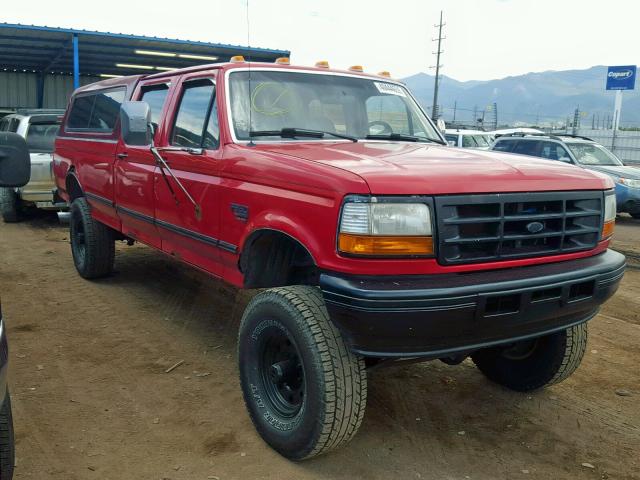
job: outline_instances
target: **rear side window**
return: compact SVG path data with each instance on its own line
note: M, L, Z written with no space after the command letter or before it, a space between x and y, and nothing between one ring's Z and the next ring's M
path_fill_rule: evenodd
M171 138L171 145L192 148L217 148L219 141L219 134L217 112L215 105L215 85L209 80L199 80L186 83L183 92L173 128Z
M512 152L516 142L515 140L498 140L496 144L494 145L493 150L497 151L508 152Z
M16 133L20 123L20 120L17 118L14 117L10 118L3 118L0 122L0 131Z
M542 142L538 141L520 140L516 146L513 150L513 153L524 155L535 156L540 156L541 146Z
M563 146L557 143L551 142L543 142L542 148L540 156L546 159L562 161L567 162L571 162L570 156L566 150Z
M157 131L158 126L161 113L170 87L166 84L160 84L144 87L143 86L141 100L146 102L149 105L151 113L151 122L154 127L154 131Z
M125 94L125 88L120 89L91 93L86 95L82 95L75 98L68 117L66 128L72 130L78 130L94 132L108 133L112 132L118 117L121 105L124 100Z

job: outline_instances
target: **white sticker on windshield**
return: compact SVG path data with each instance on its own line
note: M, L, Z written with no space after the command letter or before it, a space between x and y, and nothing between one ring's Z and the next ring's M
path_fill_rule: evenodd
M386 94L396 95L399 96L406 97L404 89L398 85L394 84L378 82L374 82L379 92Z

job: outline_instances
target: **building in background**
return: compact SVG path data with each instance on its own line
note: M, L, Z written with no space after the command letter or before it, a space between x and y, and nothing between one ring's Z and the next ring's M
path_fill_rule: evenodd
M27 25L0 23L0 116L21 108L64 108L72 91L79 86L115 76L138 74L147 74L209 63L225 62L235 55L244 55L248 60L272 62L279 57L291 55L289 51L144 36Z

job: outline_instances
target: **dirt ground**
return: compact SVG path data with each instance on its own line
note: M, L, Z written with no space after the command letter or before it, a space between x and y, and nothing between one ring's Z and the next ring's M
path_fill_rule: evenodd
M492 479L640 479L640 269L629 269L619 292L591 323L587 354L580 369L565 382L533 395L516 394L487 382L468 360L455 368L438 361L371 373L368 408L362 428L352 443L337 452L299 464L288 462L269 449L256 434L244 409L237 377L235 338L239 319L248 296L143 246L118 246L115 276L96 282L83 281L73 269L66 228L58 226L53 216L39 216L17 225L0 224L0 290L10 343L10 379L17 444L16 479L172 479ZM626 218L619 221L618 240L626 250L640 252L640 222ZM181 360L185 362L168 374L164 371Z

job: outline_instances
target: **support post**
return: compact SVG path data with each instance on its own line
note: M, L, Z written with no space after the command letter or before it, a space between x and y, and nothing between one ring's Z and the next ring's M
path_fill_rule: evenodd
M45 72L38 72L36 77L37 99L37 108L43 108L44 102L44 92Z
M73 86L74 90L80 87L80 81L79 77L80 75L79 60L79 42L78 35L74 33L73 38Z
M614 104L613 125L613 129L615 133L619 128L622 100L622 90L616 90L615 102Z

